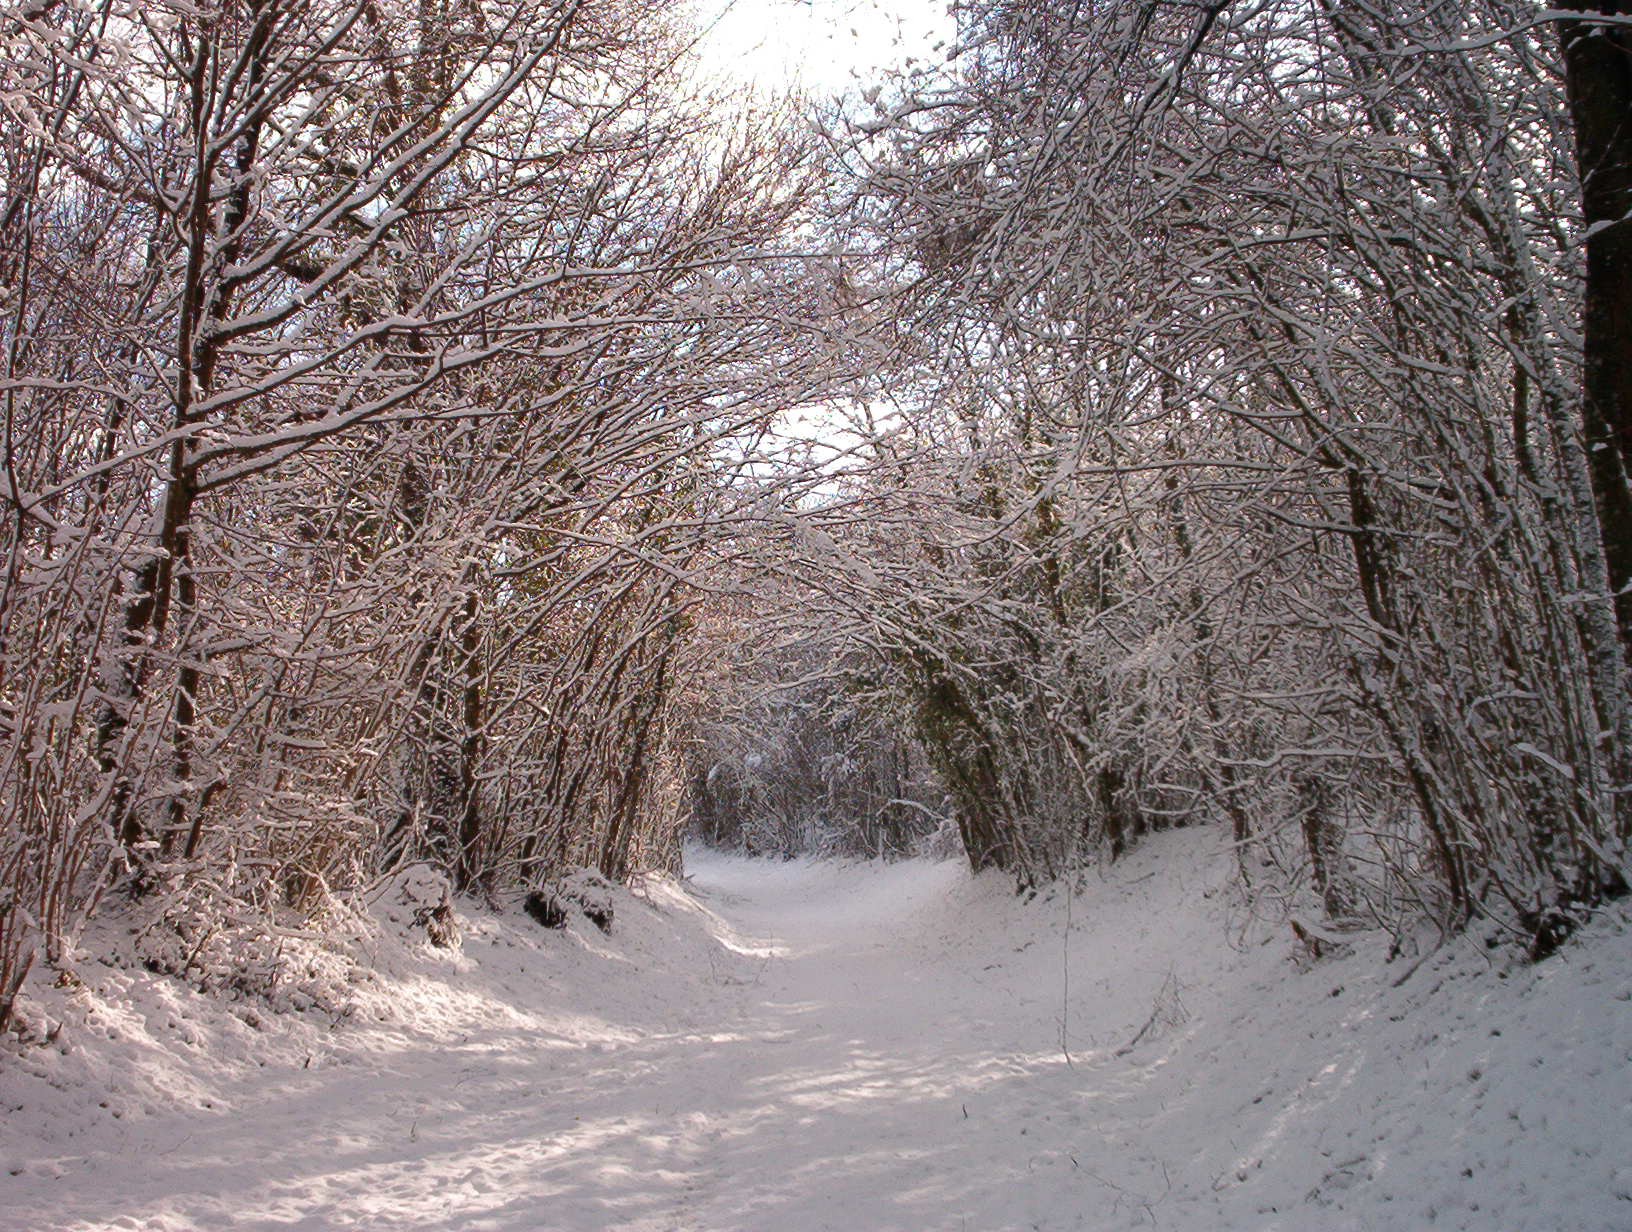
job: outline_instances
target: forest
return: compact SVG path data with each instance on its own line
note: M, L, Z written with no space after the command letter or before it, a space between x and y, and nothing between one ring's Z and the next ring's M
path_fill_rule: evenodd
M1312 904L1332 931L1494 928L1506 946L1542 959L1629 883L1628 649L1632 634L1632 11L1623 0L1393 4L1364 0L956 0L945 54L839 100L735 96L694 73L696 25L666 0L8 0L0 9L0 328L4 430L0 665L0 1026L29 979L48 980L96 917L127 922L146 963L211 988L275 984L283 936L323 928L338 904L410 865L434 871L444 903L548 891L589 869L608 884L679 865L682 835L761 855L959 853L1025 891L1127 856L1159 830L1221 828L1242 890L1269 904Z

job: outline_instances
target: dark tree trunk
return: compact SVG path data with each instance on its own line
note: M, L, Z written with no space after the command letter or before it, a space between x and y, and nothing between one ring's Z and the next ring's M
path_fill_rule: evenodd
M973 871L978 872L990 867L1012 872L1016 863L1008 836L1009 820L1001 815L1003 795L1000 769L979 717L956 683L935 665L927 667L928 679L917 704L917 727L927 755L952 795L963 845Z
M1302 808L1301 827L1313 877L1327 916L1334 920L1344 920L1354 916L1357 906L1354 885L1343 846L1343 828L1333 815L1333 794L1328 783L1316 773L1295 777L1294 787Z
M1632 645L1632 430L1632 26L1582 18L1559 23L1566 83L1573 122L1586 237L1586 282L1583 309L1583 426L1610 580L1616 592L1617 621L1623 644ZM1632 0L1563 0L1562 9L1621 18L1632 18Z

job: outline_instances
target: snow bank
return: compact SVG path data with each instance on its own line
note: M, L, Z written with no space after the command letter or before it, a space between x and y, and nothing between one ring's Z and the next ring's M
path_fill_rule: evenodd
M210 997L136 967L82 960L75 985L30 990L29 1039L0 1058L0 1227L34 1230L296 1228L757 1232L1048 1229L1632 1229L1632 962L1625 913L1606 915L1558 957L1533 968L1465 937L1417 959L1388 960L1383 938L1354 936L1340 955L1311 963L1284 921L1254 920L1243 908L1218 836L1199 831L1158 836L1116 867L1086 872L1081 893L1017 900L1000 877L971 878L957 863L787 864L694 854L692 879L615 892L611 934L577 918L563 933L541 929L522 913L461 906L459 946L436 950L411 923L416 903L384 896L349 945L369 960L338 979L315 952L309 1004L275 1014L263 1000Z
M420 1214L448 1210L432 1144L468 1133L473 1157L485 1154L488 1113L522 1104L546 1118L578 1119L549 1092L550 1057L601 1058L622 1044L690 1025L752 963L751 946L726 947L731 931L668 879L651 879L632 891L614 890L617 920L609 937L580 915L561 931L543 931L518 909L499 913L460 903L461 942L450 950L431 945L414 919L423 887L389 887L329 945L290 941L309 960L311 977L271 997L209 995L139 965L127 940L106 928L88 938L73 978L28 989L22 1036L0 1048L0 1229L134 1228L153 1231L245 1227L457 1227ZM398 1172L419 1178L396 1191L380 1178Z

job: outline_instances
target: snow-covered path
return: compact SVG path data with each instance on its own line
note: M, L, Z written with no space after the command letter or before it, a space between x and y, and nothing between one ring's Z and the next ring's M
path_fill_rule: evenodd
M946 918L966 879L959 868L878 870L855 884L822 867L713 863L696 874L700 889L768 957L722 1048L710 1049L693 1073L672 1079L667 1091L696 1105L683 1140L688 1185L678 1209L666 1210L649 1226L680 1229L960 1229L1101 1226L1110 1207L1138 1198L1097 1180L1089 1167L1115 1158L1117 1174L1127 1180L1131 1153L1084 1129L1090 1113L1074 1083L1061 1085L1065 1059L1058 1045L1058 984L1007 980L999 946L951 946L956 921Z
M201 1007L162 980L144 988L159 1004L109 999L79 1029L108 1043L110 1099L82 1125L54 1125L47 1155L18 1162L0 1182L0 1226L9 1229L642 1229L890 1229L1058 1227L1063 1197L1101 1214L1123 1197L1076 1163L1060 1127L1057 990L1002 985L1001 959L977 964L942 933L952 904L1000 906L1012 897L998 881L976 887L957 863L865 868L704 858L690 881L712 913L713 948L701 951L685 917L666 933L649 918L618 922L639 935L632 952L585 929L570 937L527 931L524 920L490 921L465 938L463 968L390 980L402 1024L351 1025L293 1048L265 1039L263 1064L251 1064L258 1042L238 1018L188 1022ZM551 947L588 946L566 972L551 972ZM210 1071L204 1056L219 1039L233 1065Z
M1462 951L1424 965L1437 993L1394 992L1375 951L1301 973L1290 967L1283 928L1249 944L1227 929L1228 865L1205 836L1165 836L1089 885L1067 926L1065 898L1021 904L998 878L971 879L957 863L862 867L697 858L689 897L668 884L622 901L614 934L541 932L519 916L475 916L459 955L383 954L379 980L357 991L367 1019L332 1029L316 1014L264 1021L249 1005L231 1011L144 974L110 970L61 998L70 1055L38 1049L0 1071L0 1229L12 1230L441 1229L493 1232L995 1232L1010 1229L1632 1228L1632 1173L1621 1157L1632 1126L1632 978L1623 938L1500 984Z

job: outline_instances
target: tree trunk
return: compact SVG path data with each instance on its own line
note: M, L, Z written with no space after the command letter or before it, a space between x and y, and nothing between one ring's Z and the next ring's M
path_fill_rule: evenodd
M1585 228L1586 280L1583 307L1583 426L1611 585L1616 593L1617 624L1624 644L1632 645L1632 442L1632 25L1584 19L1560 22L1566 85L1573 122ZM1626 19L1632 16L1632 0L1564 0L1559 8Z
M473 887L481 875L480 857L484 834L479 803L478 776L484 749L484 701L479 597L473 583L466 596L460 640L460 652L464 674L461 714L462 730L459 757L459 816L457 828L458 852L455 874L456 887L463 891Z
M1335 921L1349 919L1356 913L1357 904L1353 878L1343 846L1343 828L1332 815L1333 798L1330 786L1317 772L1294 777L1294 787L1302 808L1301 827L1312 874L1327 916Z

